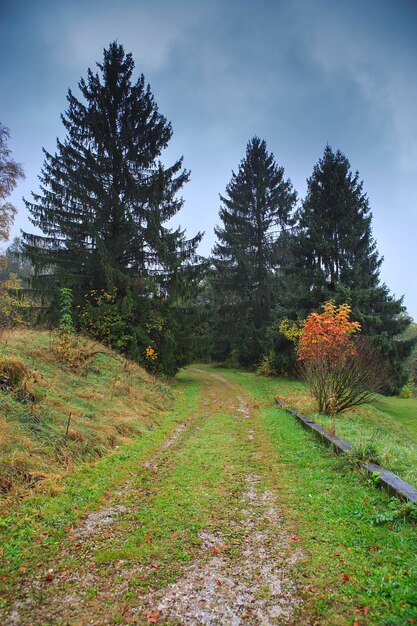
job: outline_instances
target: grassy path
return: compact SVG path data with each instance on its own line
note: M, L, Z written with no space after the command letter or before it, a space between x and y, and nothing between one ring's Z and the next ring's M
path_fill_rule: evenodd
M273 394L280 394L276 383L247 374L193 367L179 377L174 411L157 430L86 473L80 472L56 499L35 502L11 516L4 532L3 555L6 561L0 576L0 624L48 624L99 625L123 623L144 624L270 625L275 624L408 624L417 622L416 528L400 519L381 525L374 522L390 505L388 498L361 481L351 472L335 473L335 460L273 403Z

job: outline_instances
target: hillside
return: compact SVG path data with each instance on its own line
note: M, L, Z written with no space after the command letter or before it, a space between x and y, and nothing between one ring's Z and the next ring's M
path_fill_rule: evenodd
M28 487L53 490L57 488L57 479L67 474L82 462L93 463L125 442L153 428L162 410L170 405L171 395L170 388L151 376L136 364L116 354L103 345L81 338L77 346L78 356L73 350L66 362L62 354L62 346L57 344L56 335L46 332L21 330L7 333L0 340L0 498L8 498L25 493Z

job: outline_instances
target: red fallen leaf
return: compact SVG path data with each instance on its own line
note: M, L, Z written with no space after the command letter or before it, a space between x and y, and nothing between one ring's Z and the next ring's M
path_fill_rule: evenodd
M222 586L222 585L221 581L217 580L216 581L216 585L218 586Z
M106 533L103 533L103 537L106 538L112 538L113 536L113 534L108 532L104 532Z
M160 613L160 611L158 610L146 616L150 623L157 623Z
M298 542L300 541L300 538L297 536L290 536L289 538L291 541Z
M72 540L76 537L72 534L69 534L68 537L69 540Z
M23 572L24 572L28 569L25 567L20 567L19 566L18 571Z
M127 615L130 611L130 607L129 605L125 605L122 609L122 614L123 616Z
M54 579L54 575L52 573L48 573L45 577L44 580L47 582L52 582Z
M345 573L343 574L343 578L345 581L349 581L350 579L349 575Z
M151 563L151 567L154 569L158 569L159 567L160 566L156 563Z
M270 517L269 516L268 521L271 523L273 523L273 519Z
M323 565L319 567L321 568L319 569L324 570L328 570L328 566L324 565Z
M333 556L335 557L339 557L342 555L339 553L333 553Z
M363 606L363 611L364 615L367 615L368 613L368 608L366 605L364 608Z
M410 618L407 620L407 623L413 624L417 623L416 622L414 619Z
M174 537L178 536L178 532L174 531L173 532L172 530L171 535Z
M355 619L353 626L360 626L358 621L356 620Z
M218 554L218 553L222 552L221 551L219 547L215 545L213 548L214 552Z

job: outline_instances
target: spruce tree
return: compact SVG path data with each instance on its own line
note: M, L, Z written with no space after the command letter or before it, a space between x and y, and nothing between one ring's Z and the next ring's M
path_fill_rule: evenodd
M182 274L185 266L192 262L201 234L188 241L183 231L166 228L165 223L179 211L183 200L176 196L189 178L189 172L182 167L182 158L165 168L159 159L172 136L172 126L159 111L149 86L142 75L133 82L134 61L131 54L126 54L122 46L114 42L104 52L103 61L97 64L99 72L88 71L86 79L82 78L79 83L82 100L68 91L68 109L61 118L67 133L63 141L58 140L56 154L45 153L40 192L26 203L33 224L43 231L43 235L24 234L25 248L36 272L36 284L45 294L51 286L56 295L58 286L72 287L76 304L90 290L116 291L125 317L133 316L132 323L143 328L150 308L167 307L167 302L181 296Z
M195 241L186 243L180 231L171 232L162 225L181 209L182 200L175 197L189 177L189 172L182 169L182 158L166 169L157 160L173 135L171 125L159 112L149 86L142 75L132 84L134 64L131 53L126 55L122 46L113 42L104 53L103 63L97 63L100 73L88 72L87 80L81 79L78 85L84 100L80 101L68 90L69 108L61 118L68 135L63 142L58 140L55 156L46 152L41 177L41 193L33 195L34 202L26 202L33 224L42 230L46 236L25 234L26 249L39 273L52 269L76 291L89 288L117 288L125 292L131 277L146 277L161 265L169 264L171 254L187 255L192 252Z
M396 342L394 338L401 333L408 324L407 317L403 315L402 299L397 300L390 293L385 284L381 284L379 276L382 259L378 254L371 227L372 217L368 200L357 172L352 173L348 159L339 149L336 153L327 144L322 157L314 167L312 176L308 179L306 196L298 213L298 229L293 248L294 255L293 282L296 287L292 292L294 307L302 318L330 298L339 303L348 302L352 308L352 318L360 322L364 333L376 337L391 362L395 371L392 389L397 388L403 381L400 362L409 349L405 344Z
M216 325L214 329L215 356L224 357L229 351L235 351L240 362L245 365L257 363L264 347L266 329L270 321L272 307L276 304L278 287L279 255L285 236L285 230L291 222L291 213L297 199L290 180L284 180L284 169L276 164L273 154L268 152L265 141L255 137L248 142L245 157L240 164L237 173L232 172L232 177L221 200L220 218L223 224L215 229L218 240L213 250L212 292Z

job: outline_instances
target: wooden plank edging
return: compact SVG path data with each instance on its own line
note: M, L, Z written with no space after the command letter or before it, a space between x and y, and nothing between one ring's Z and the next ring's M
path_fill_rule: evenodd
M394 473L374 463L362 463L362 467L368 475L376 478L375 484L384 488L391 494L401 499L415 503L417 502L417 489L410 484L404 481ZM352 444L338 437L329 435L322 426L316 423L312 418L297 411L289 408L281 398L275 398L276 403L284 410L295 417L300 424L307 430L314 433L323 443L332 448L338 454L345 453L354 448Z

